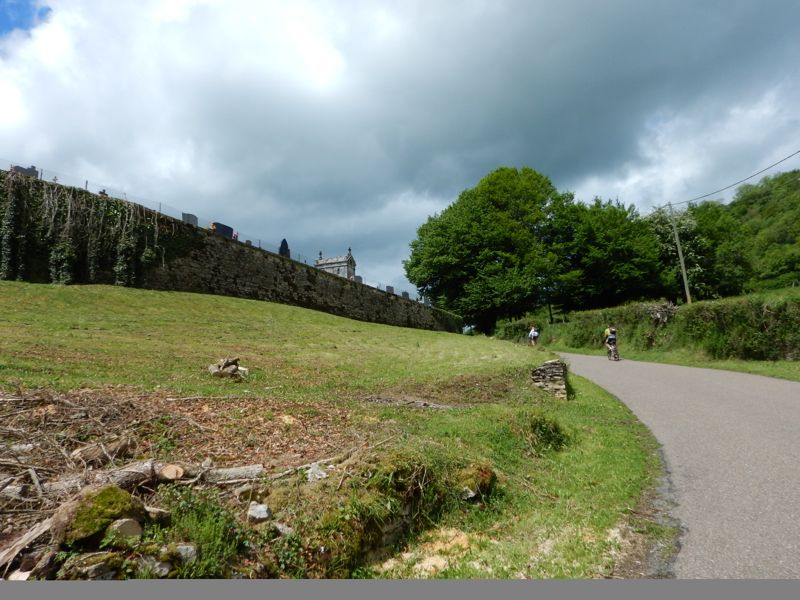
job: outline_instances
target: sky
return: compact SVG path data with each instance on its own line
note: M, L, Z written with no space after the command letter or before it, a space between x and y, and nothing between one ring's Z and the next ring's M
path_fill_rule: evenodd
M415 293L401 266L419 226L498 167L530 167L549 177L557 188L589 203L595 196L637 206L643 214L667 202L681 202L735 182L800 149L800 3L796 0L369 0L293 1L243 0L0 0L0 162L43 168L45 176L175 210L233 226L245 238L275 250L285 237L294 256L308 261L353 252L359 274L368 282ZM800 168L800 154L770 172ZM729 201L733 190L715 196Z

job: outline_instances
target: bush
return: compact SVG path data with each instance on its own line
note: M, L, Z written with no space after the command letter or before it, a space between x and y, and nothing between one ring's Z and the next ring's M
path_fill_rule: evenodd
M548 451L559 451L569 444L569 436L559 423L559 422L541 414L533 413L522 415L520 423L521 427L521 434L532 452L536 455L540 455Z
M611 323L615 324L620 336L620 343L639 350L658 349L670 350L687 347L703 351L713 358L732 358L758 360L800 360L800 290L789 289L777 292L698 302L678 308L666 303L638 303L607 309L571 313L569 323L551 326L559 342L569 347L597 348L601 346L603 330Z

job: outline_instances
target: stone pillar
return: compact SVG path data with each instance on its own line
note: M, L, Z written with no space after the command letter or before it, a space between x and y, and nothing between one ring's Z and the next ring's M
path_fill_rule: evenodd
M568 398L567 383L567 364L560 360L552 360L547 362L536 368L532 369L531 374L531 379L536 386L555 395L557 398L565 400Z

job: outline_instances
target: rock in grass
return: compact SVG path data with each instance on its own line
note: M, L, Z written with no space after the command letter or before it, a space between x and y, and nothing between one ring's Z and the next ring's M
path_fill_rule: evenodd
M260 523L272 518L272 513L269 507L265 504L261 504L254 501L251 501L249 506L247 515L248 521L255 523Z
M190 543L178 543L175 548L178 555L182 563L187 564L197 559L198 554L197 545Z
M151 506L144 506L146 513L148 519L161 525L169 525L171 518L171 511L162 508Z
M137 520L129 518L122 519L117 519L110 524L107 530L107 534L114 536L117 539L121 538L130 541L140 539L143 533L142 527Z
M150 574L157 578L163 578L168 577L173 567L171 562L159 560L155 557L147 555L139 558L138 563L140 574Z
M111 523L118 519L129 518L140 520L144 518L145 512L141 501L115 485L107 485L100 488L88 488L75 500L63 504L53 516L51 530L54 540L62 540L68 545L90 543L101 538Z
M312 463L306 471L307 480L311 482L323 479L328 477L328 474L322 469L318 463Z
M92 552L94 553L81 554L70 557L59 570L58 578L70 580L107 580L114 579L118 574L124 560L119 554L112 552Z
M280 522L276 522L272 524L273 529L277 532L277 535L287 537L294 534L294 529L286 524Z
M473 463L458 472L457 479L462 499L467 500L480 499L490 495L493 491L497 480L497 476L495 472L489 465L481 463Z
M160 548L157 555L158 561L172 564L178 562L182 564L188 564L198 558L198 545L188 542L181 542L179 543L171 543ZM155 557L156 553L150 553Z
M216 364L209 365L208 370L210 374L216 377L229 377L239 380L245 378L249 374L249 370L238 365L239 359L238 357L236 358L226 358L219 360Z

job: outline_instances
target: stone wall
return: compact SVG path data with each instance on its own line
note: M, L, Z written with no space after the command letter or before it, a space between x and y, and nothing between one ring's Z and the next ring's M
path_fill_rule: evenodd
M460 332L462 320L457 316L390 293L325 272L311 266L215 234L209 231L176 221L176 226L195 229L202 241L184 256L176 257L162 264L155 264L142 273L142 288L208 293L271 301L309 308L364 321L425 329Z
M96 195L84 190L0 170L0 278L57 283L106 283L151 289L206 293L270 301L304 307L364 321L415 328L460 332L462 324L460 317L415 301L322 271L312 266L269 252L119 199Z
M544 390L553 394L560 399L567 400L569 395L567 377L567 364L560 360L549 360L531 371L531 378L534 384Z

